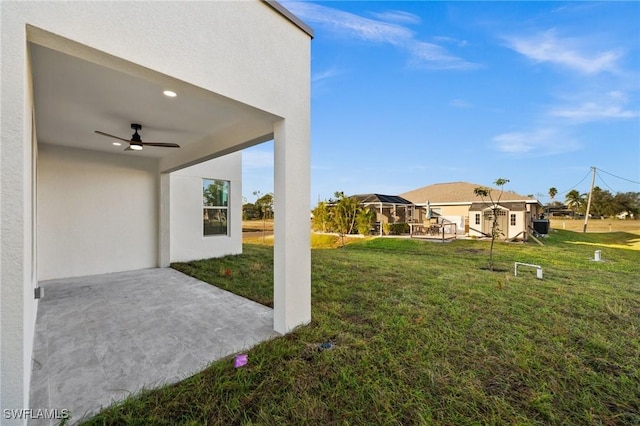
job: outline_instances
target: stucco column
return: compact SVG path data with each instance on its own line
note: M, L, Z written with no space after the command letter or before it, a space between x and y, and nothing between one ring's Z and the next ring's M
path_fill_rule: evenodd
M287 333L297 326L309 323L311 319L311 287L310 276L311 272L310 251L310 156L308 119L294 122L281 120L274 127L274 253L274 330L280 333Z
M159 204L158 233L158 267L169 267L170 265L170 209L170 173L160 173L159 180L159 195L158 200Z
M1 101L0 150L0 199L0 343L1 351L0 374L0 408L5 409L28 408L34 328L37 306L33 290L37 276L34 266L34 214L34 148L35 144L32 117L32 94L29 59L27 53L24 26L6 16L4 4L2 10L2 70L0 74L2 95ZM4 413L0 413L0 424L26 424L26 421L4 419Z

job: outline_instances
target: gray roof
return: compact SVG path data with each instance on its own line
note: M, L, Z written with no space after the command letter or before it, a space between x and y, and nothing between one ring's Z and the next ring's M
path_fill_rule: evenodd
M499 206L506 209L510 211L526 211L526 202L499 202L498 205ZM493 204L484 202L473 202L470 207L468 211L480 211L489 208L493 206Z
M414 203L406 199L399 196L378 194L373 193L371 194L359 194L351 196L359 200L359 202L364 203L374 203L393 204L397 204L410 205Z

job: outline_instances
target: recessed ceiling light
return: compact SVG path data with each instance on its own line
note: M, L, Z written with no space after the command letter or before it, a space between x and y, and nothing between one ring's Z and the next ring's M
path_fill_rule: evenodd
M121 146L121 143L119 142L113 142L112 144L115 146Z
M177 96L176 92L170 90L166 90L162 93L166 96L169 97L175 97Z

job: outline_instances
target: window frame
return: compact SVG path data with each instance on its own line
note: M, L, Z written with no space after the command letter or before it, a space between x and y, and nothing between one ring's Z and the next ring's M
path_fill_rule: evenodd
M510 226L516 226L517 222L517 215L515 213L511 213L510 216Z
M202 226L203 238L225 236L230 237L230 217L229 210L231 194L231 180L211 178L202 178ZM205 197L205 190L215 184L220 184L222 193L219 195L219 201L208 202ZM224 232L213 232L214 228L212 224L208 232L206 218L210 217L210 213L218 214L220 224L219 227Z

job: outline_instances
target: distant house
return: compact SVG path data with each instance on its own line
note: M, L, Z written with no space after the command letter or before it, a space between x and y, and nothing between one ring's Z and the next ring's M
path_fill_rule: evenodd
M412 202L404 198L398 196L378 194L359 194L351 196L357 199L362 206L367 207L376 214L373 226L374 233L378 234L382 234L382 225L389 223L408 223L413 221L415 216L415 207Z
M426 221L429 216L438 215L443 223L455 223L459 233L465 233L471 236L481 236L489 234L491 226L490 215L492 206L489 199L483 200L474 194L474 189L483 185L463 182L433 184L400 194L401 197L410 201L417 207L415 212L417 221ZM526 239L528 233L533 226L533 220L537 219L543 212L543 205L534 198L518 194L511 191L504 191L500 198L498 220L505 239L510 238L517 238ZM491 196L495 202L500 195L500 189L491 188Z

